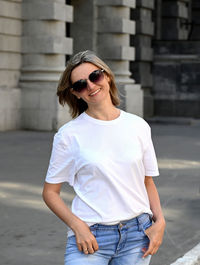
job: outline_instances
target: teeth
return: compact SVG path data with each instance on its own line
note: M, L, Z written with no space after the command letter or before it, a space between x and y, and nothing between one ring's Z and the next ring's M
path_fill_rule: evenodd
M99 89L94 92L89 95L92 96L96 94L101 90Z

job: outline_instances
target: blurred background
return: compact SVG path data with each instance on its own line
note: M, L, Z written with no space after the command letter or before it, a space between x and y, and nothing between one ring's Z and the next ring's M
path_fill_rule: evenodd
M67 234L67 227L47 209L41 197L42 188L50 155L53 136L60 126L70 120L68 108L59 106L56 94L56 89L60 76L72 54L82 50L93 50L110 66L115 75L121 98L120 108L143 117L150 123L160 171L160 177L155 179L158 189L167 223L164 241L158 253L152 260L152 265L169 265L199 243L200 239L200 82L200 0L194 0L36 0L0 0L0 213L0 259L2 265L9 265L62 264ZM65 184L62 193L64 199L69 206L74 196L72 188Z

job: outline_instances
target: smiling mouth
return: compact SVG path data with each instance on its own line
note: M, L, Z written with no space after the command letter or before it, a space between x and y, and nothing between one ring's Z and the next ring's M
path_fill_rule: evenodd
M97 94L101 89L100 88L98 89L94 92L90 94L89 95L89 96L93 96Z

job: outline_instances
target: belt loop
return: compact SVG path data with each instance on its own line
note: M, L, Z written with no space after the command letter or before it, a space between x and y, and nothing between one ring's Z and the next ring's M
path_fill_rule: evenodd
M91 226L96 229L98 227L98 223L95 223L95 224Z
M143 229L143 226L141 220L140 215L136 217L138 225L139 232L140 231L144 230Z

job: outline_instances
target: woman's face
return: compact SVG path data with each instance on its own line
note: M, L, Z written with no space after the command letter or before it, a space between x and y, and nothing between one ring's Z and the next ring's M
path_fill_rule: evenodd
M91 82L88 77L93 71L98 70L99 70L99 68L91 63L84 63L74 68L71 74L71 81L72 85L77 81L86 79L87 81L87 88L82 90L81 92L74 91L72 88L71 91L78 99L82 98L88 105L88 107L95 104L99 104L107 100L111 101L110 94L109 92L110 88L109 82L110 80L108 76L104 72L101 78L96 82Z

